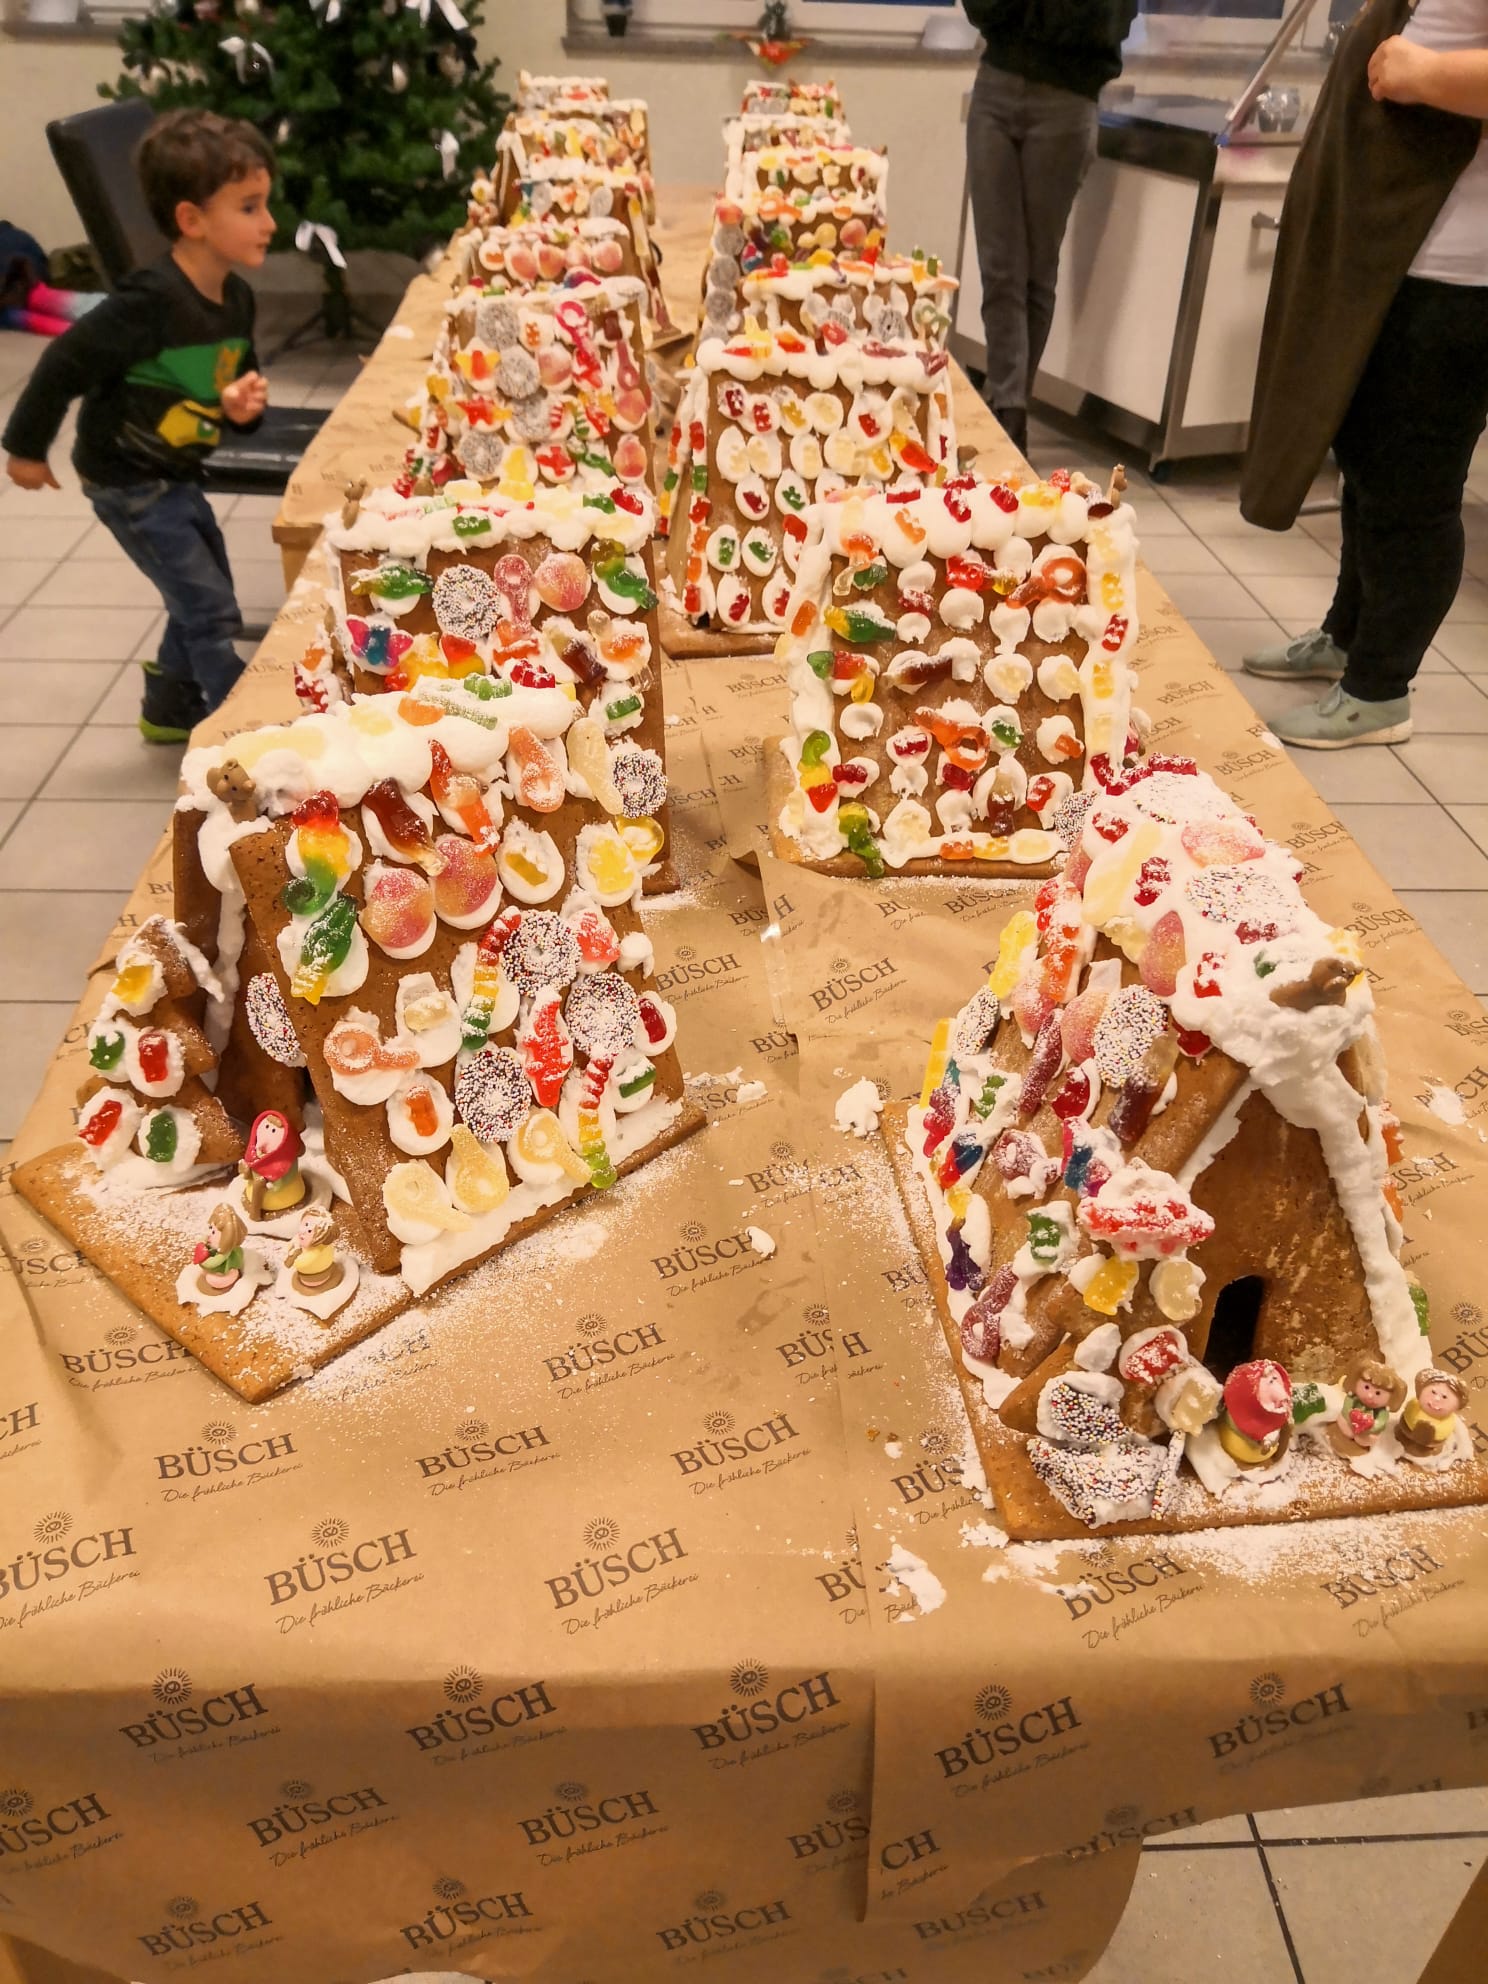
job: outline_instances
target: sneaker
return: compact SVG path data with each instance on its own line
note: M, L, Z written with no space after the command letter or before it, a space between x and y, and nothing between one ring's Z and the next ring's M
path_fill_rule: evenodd
M154 662L142 664L145 680L138 728L147 742L165 745L181 744L187 742L192 729L205 713L200 693L195 684L166 676Z
M1241 664L1245 671L1262 678L1293 680L1318 679L1338 682L1344 674L1346 655L1322 629L1312 629L1284 645L1260 650L1245 656Z
M1385 745L1407 742L1413 733L1409 697L1375 702L1360 701L1337 684L1315 705L1304 706L1272 720L1269 728L1285 743L1306 748L1334 749L1366 744Z

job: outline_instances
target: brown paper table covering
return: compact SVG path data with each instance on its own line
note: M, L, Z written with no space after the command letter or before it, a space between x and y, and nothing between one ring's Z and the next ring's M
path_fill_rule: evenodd
M664 1976L727 1954L736 1979L1079 1978L1120 1917L1141 1838L1232 1811L1483 1780L1488 1707L1482 1667L1484 1512L1118 1545L1000 1549L921 1268L880 1147L831 1130L835 1096L865 1072L893 1095L916 1090L931 1025L985 970L1019 886L832 882L761 855L761 748L784 707L774 664L695 660L668 669L669 745L680 892L647 906L663 982L712 1127L687 1146L398 1322L319 1377L254 1411L231 1398L3 1189L0 1371L0 1927L24 1976L51 1975L36 1945L111 1975L155 1979L215 1960L276 1984L435 1968L566 1983ZM1471 1376L1488 1354L1470 1247L1488 1095L1488 1021L1172 610L1144 578L1143 692L1165 742L1182 741L1310 864L1313 900L1360 935L1374 976L1407 1146L1408 1259L1433 1293L1439 1354ZM320 612L313 559L215 731L292 713L288 670ZM65 1136L108 944L14 1155ZM170 901L163 851L133 893L120 930Z

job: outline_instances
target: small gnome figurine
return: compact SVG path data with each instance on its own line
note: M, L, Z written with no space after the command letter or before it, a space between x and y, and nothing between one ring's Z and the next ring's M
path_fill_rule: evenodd
M1362 1356L1356 1358L1342 1380L1345 1395L1339 1417L1327 1425L1328 1438L1335 1451L1346 1460L1364 1456L1387 1426L1392 1412L1399 1411L1407 1396L1407 1385L1390 1366L1378 1358Z
M1396 1437L1408 1458L1432 1458L1444 1452L1454 1436L1458 1414L1467 1404L1467 1389L1459 1378L1442 1368L1426 1366L1415 1377L1415 1396L1406 1403L1395 1428Z
M1217 1420L1217 1437L1225 1452L1242 1468L1265 1467L1277 1462L1286 1451L1292 1431L1292 1383L1286 1370L1272 1359L1259 1359L1235 1366L1224 1383L1222 1407Z
M249 1217L256 1221L294 1209L306 1195L306 1187L298 1166L303 1150L302 1139L282 1111L271 1109L260 1112L251 1126L239 1172L244 1181L243 1198Z
M197 1243L192 1258L198 1269L198 1285L203 1295L225 1294L238 1283L244 1271L244 1254L245 1228L235 1211L225 1203L220 1203L212 1209L207 1222L207 1238Z
M286 1257L286 1265L293 1269L293 1285L297 1293L308 1296L325 1293L339 1285L345 1273L344 1263L337 1256L336 1248L338 1236L335 1222L328 1208L313 1205L301 1216L294 1240Z

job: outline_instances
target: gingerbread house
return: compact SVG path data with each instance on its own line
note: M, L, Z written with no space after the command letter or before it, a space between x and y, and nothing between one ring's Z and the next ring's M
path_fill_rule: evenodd
M593 106L608 100L609 84L607 78L596 76L534 74L522 68L518 73L516 109L526 112L544 110L557 101Z
M900 1113L895 1153L988 1471L1010 1533L1026 1539L1122 1529L1175 1530L1484 1498L1488 1484L1432 1359L1425 1296L1402 1267L1402 1206L1389 1172L1401 1155L1360 954L1350 932L1326 926L1298 891L1300 866L1186 758L1153 756L1122 771L1097 757L1087 788L1064 799L1054 820L1067 862L1007 924L988 980L937 1033L918 1106Z
M703 339L670 436L661 504L668 536L667 567L676 608L692 625L726 635L758 636L782 630L801 552L809 537L811 505L854 484L906 489L954 464L952 405L946 353L915 342L841 341L784 328L770 331L751 324L735 337Z
M593 279L643 276L629 229L614 215L570 221L552 218L508 226L468 227L456 237L455 290L474 289L477 293L569 287Z
M1048 876L1063 856L1055 822L1062 804L1088 779L1092 762L1119 765L1133 748L1136 544L1134 512L1082 476L1061 472L1014 486L959 476L923 491L835 492L807 514L778 647L791 690L791 730L782 742L772 797L773 841L781 857L832 873L881 877L887 872Z
M741 114L805 118L841 119L845 116L840 93L835 82L813 83L798 79L783 78L754 78L747 83L741 96Z
M601 490L618 480L629 486L648 484L653 469L648 430L652 399L646 376L641 321L645 290L639 279L616 276L558 290L509 289L498 282L494 293L466 291L452 301L436 343L417 413L418 438L399 486L429 494L456 477L488 483L570 482Z
M647 221L655 220L655 192L644 103L607 104L580 115L554 113L512 114L498 138L495 181L497 203L506 219L524 197L520 188L559 166L575 170L624 174L639 185Z
M852 144L851 130L845 120L833 117L772 112L747 112L726 120L723 128L725 152L725 184L743 170L743 158L746 153L772 148L802 149L819 144L840 146Z
M716 205L705 285L716 288L732 262L741 273L781 253L791 260L803 260L816 251L868 255L883 247L887 224L886 199L888 161L885 152L858 146L818 144L799 149L772 147L742 153Z
M833 339L874 339L886 345L914 341L936 349L945 345L958 284L936 256L891 254L883 251L867 257L814 255L794 262L781 252L736 274L731 267L710 272L705 284L703 335L730 336L750 317L770 329L789 328Z

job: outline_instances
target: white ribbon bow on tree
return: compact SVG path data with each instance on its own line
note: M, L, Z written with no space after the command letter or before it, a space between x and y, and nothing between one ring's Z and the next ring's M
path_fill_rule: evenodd
M448 179L455 173L457 165L460 146L458 138L451 131L443 130L438 135L435 142L442 162L443 178Z
M312 13L323 14L322 26L332 25L339 19L342 9L341 0L311 0Z
M239 81L247 81L247 64L250 51L258 58L263 68L272 71L274 66L272 57L266 49L256 41L250 43L240 36L230 36L221 39L218 45L221 52L233 58Z
M295 235L295 248L301 252L311 253L318 242L331 264L341 269L347 268L347 262L340 248L336 231L327 225L306 219L298 224Z
M440 11L451 30L458 33L469 27L466 18L452 0L436 0ZM417 11L422 25L428 26L431 10L431 0L405 0L406 7L410 10Z

